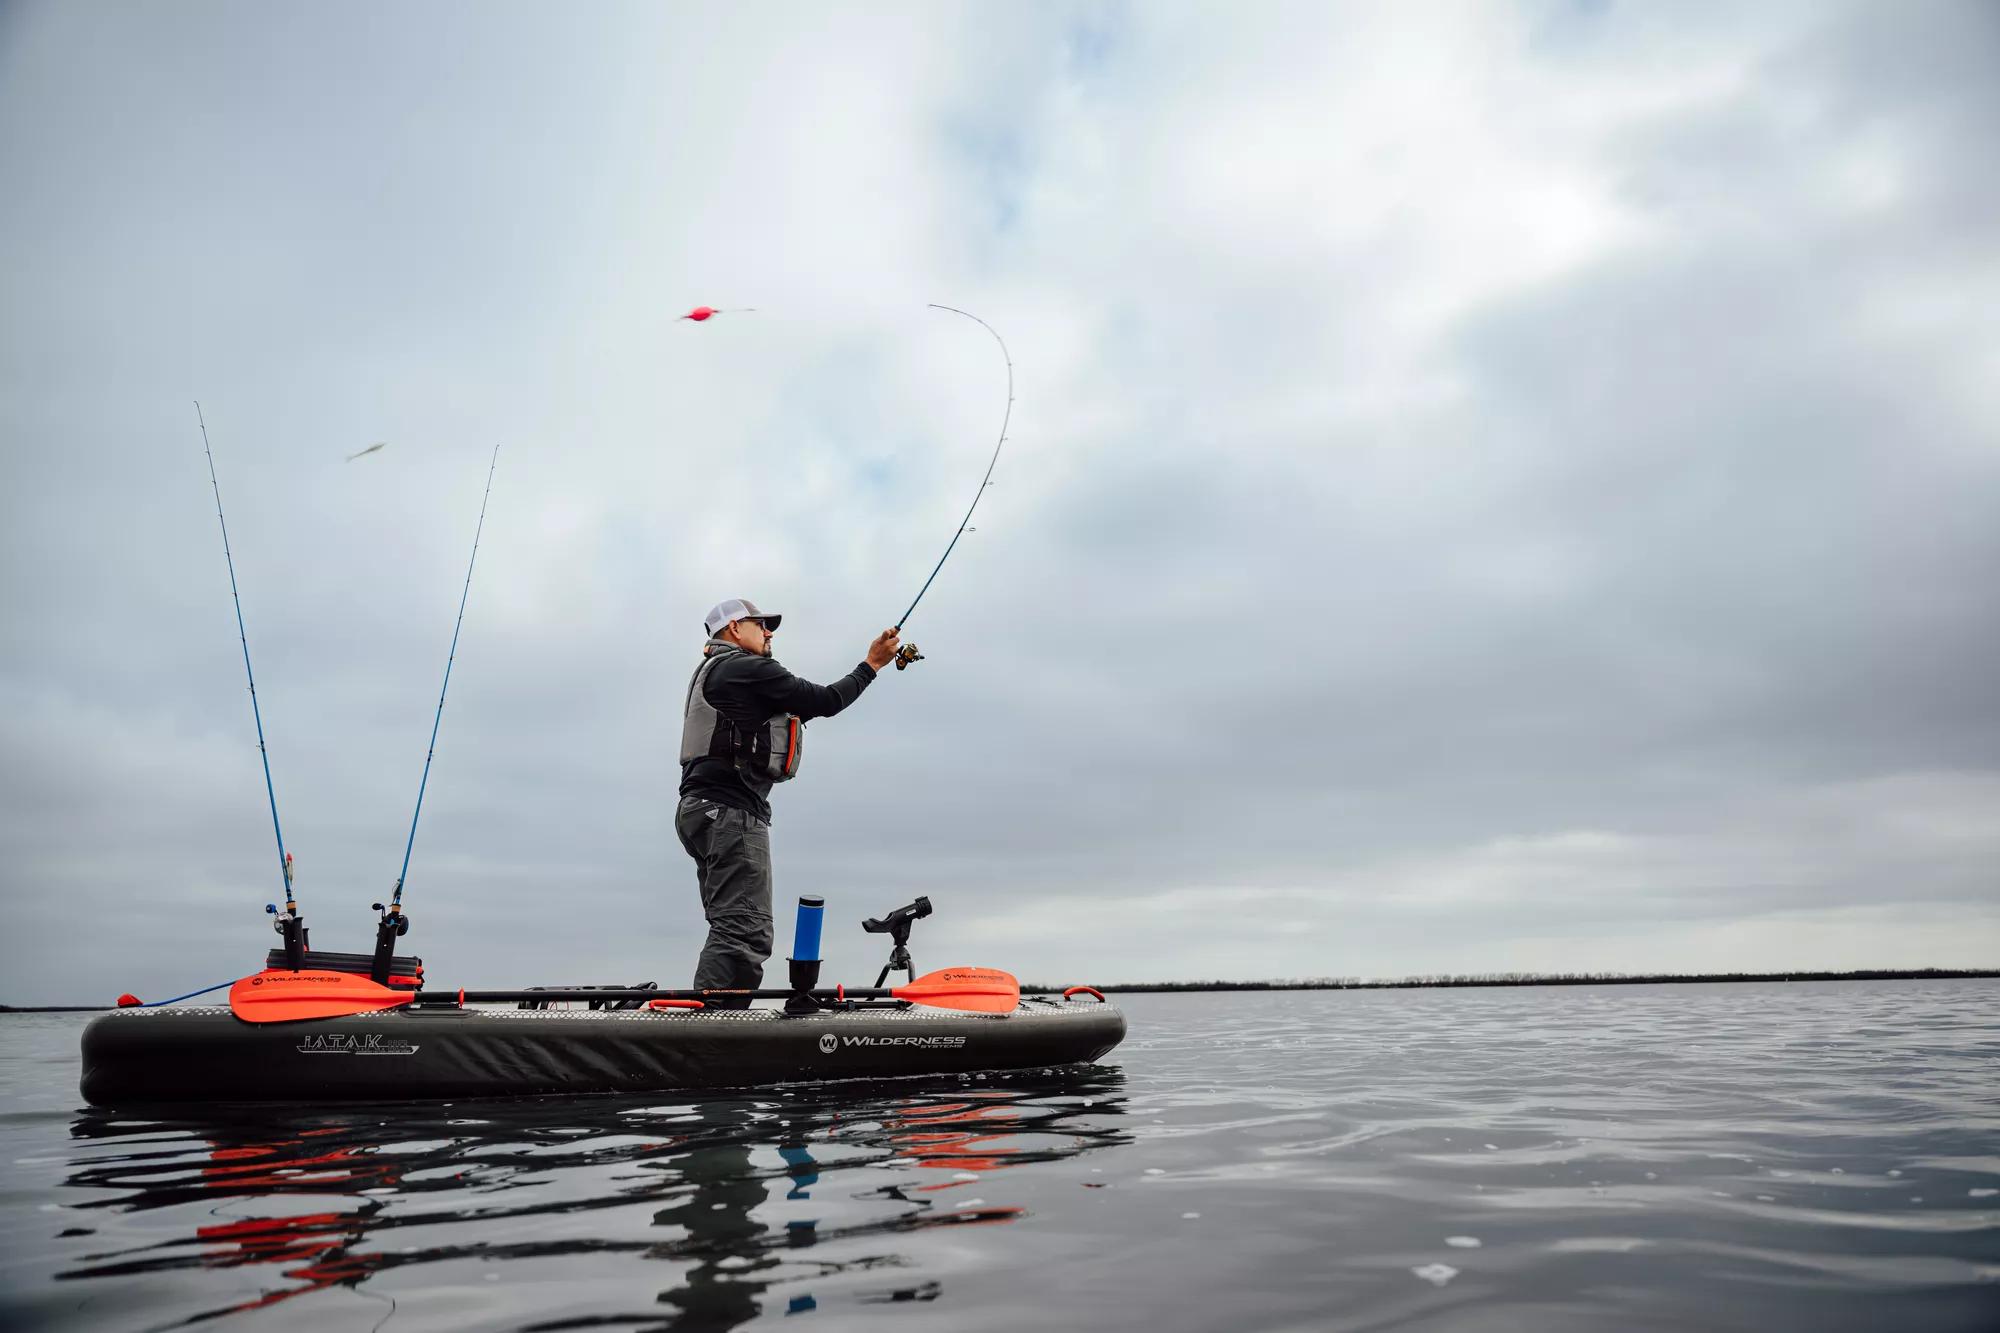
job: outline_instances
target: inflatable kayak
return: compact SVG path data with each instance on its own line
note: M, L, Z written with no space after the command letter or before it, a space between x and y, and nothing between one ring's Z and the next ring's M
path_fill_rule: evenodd
M297 1022L246 1023L228 1007L128 1008L100 1015L82 1037L82 1096L95 1105L176 1102L397 1100L563 1093L620 1093L1039 1068L1094 1061L1125 1037L1125 1019L1115 1007L1087 993L1068 997L1031 997L1007 1013L975 1013L918 1006L793 1014L774 1009L628 1011L490 1008L428 1003Z

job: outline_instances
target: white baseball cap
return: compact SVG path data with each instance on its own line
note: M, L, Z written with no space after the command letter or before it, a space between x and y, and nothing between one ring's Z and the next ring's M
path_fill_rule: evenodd
M707 631L712 637L733 620L754 619L762 622L767 631L775 631L780 625L782 614L763 613L754 603L746 599L727 599L715 605L707 614L704 623Z

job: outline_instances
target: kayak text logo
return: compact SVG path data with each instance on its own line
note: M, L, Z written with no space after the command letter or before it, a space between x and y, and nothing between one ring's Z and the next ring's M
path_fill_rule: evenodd
M965 1047L967 1038L960 1036L894 1036L850 1035L840 1039L846 1046L885 1047L915 1047L927 1049L956 1049ZM822 1049L827 1050L826 1042L834 1034L827 1034L822 1040Z
M392 1038L380 1033L350 1034L333 1033L307 1035L295 1049L305 1054L332 1054L370 1056L407 1056L416 1053L421 1047L400 1038Z
M836 1034L829 1032L821 1035L818 1040L819 1049L822 1054L833 1054L837 1048L838 1040Z

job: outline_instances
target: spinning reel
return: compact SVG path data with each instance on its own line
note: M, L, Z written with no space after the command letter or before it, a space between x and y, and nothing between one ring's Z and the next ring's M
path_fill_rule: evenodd
M894 660L896 669L900 671L918 661L925 660L923 656L916 645L912 642L902 644L897 651Z

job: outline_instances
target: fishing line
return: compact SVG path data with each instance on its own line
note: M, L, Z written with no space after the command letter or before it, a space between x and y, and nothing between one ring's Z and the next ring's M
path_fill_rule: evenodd
M280 858L281 879L285 900L285 912L276 924L279 933L284 937L289 965L296 969L302 965L304 948L303 927L294 897L292 858L284 846L251 662L238 587L211 447L201 407L196 399L197 414L216 503L245 665L274 832ZM276 905L268 905L266 910L276 916Z

